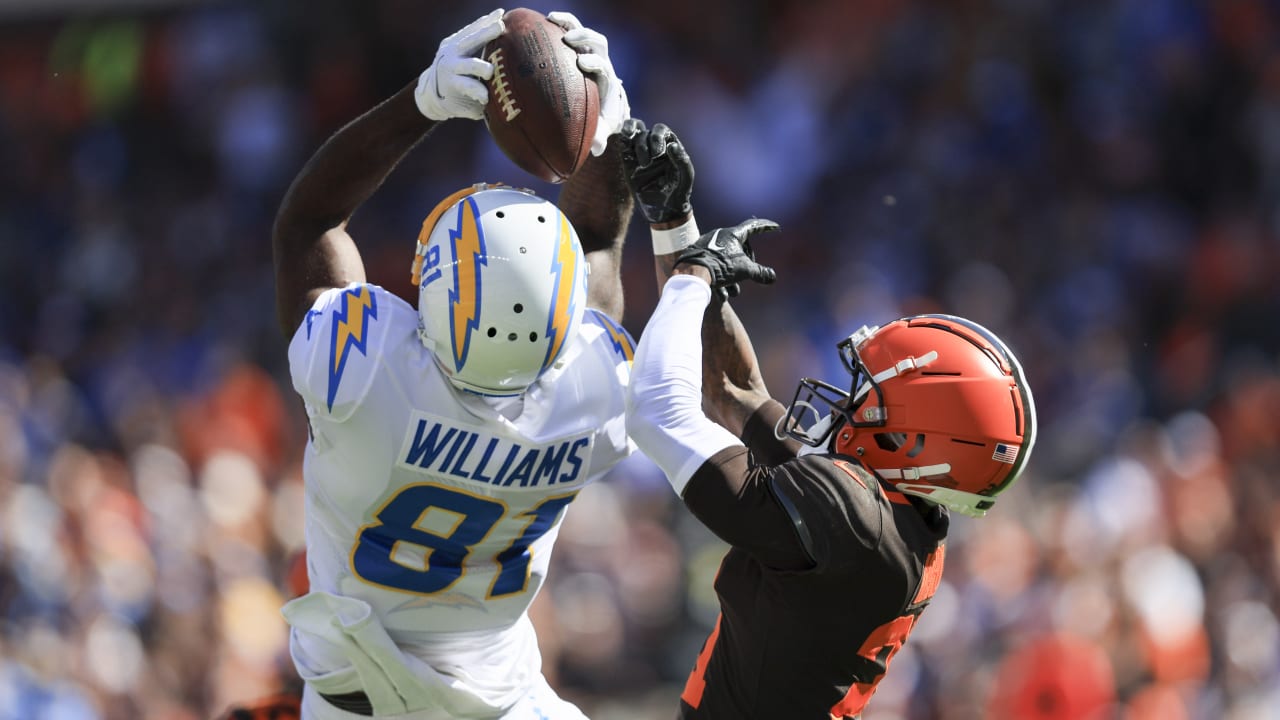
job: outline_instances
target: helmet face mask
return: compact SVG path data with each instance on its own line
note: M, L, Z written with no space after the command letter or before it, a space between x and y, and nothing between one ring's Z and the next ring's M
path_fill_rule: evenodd
M414 279L419 287L419 337L455 387L480 395L507 396L520 394L564 357L577 333L585 307L587 264L575 230L556 206L531 192L502 186L477 185L448 197L424 220L414 261Z
M832 435L841 425L850 421L844 408L848 405L849 393L820 380L809 378L801 378L794 397L774 433L781 439L785 435L807 446L818 448L826 447Z
M827 447L834 433L844 426L863 427L879 427L884 425L883 396L879 383L862 362L858 354L858 346L877 330L879 326L863 326L860 330L836 344L840 358L852 381L848 392L818 379L802 378L786 414L780 422L780 432L775 433L781 438L783 433L807 446L819 448ZM862 412L856 415L851 410L861 406ZM869 398L869 402L863 402L864 397Z
M924 498L968 515L981 516L994 504L994 497L1017 479L1033 447L1036 417L1031 393L1016 359L1000 339L978 324L954 316L928 315L904 318L882 327L865 327L838 344L841 360L852 381L847 392L819 380L803 379L777 431L803 444L855 457L902 492Z

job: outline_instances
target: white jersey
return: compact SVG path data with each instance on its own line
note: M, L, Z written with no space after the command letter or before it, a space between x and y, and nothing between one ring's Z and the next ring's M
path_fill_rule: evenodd
M504 415L495 401L455 389L418 338L418 311L396 296L375 285L356 284L322 294L289 344L289 361L294 387L305 401L311 432L304 463L309 580L313 590L366 601L396 644L432 646L445 633L498 634L520 621L541 586L566 507L586 484L600 477L633 450L625 431L624 402L634 344L624 330L604 314L588 309L575 342L559 365L548 370Z

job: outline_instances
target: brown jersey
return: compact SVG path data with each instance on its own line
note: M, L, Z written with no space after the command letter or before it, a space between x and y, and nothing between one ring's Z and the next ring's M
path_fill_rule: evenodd
M680 717L695 720L790 720L854 718L861 712L938 585L942 571L948 522L946 511L897 492L851 458L821 454L791 457L776 465L751 465L745 450L737 447L714 456L693 476L683 495L686 504L706 526L733 546L723 560L715 585L722 613L698 658L682 695Z

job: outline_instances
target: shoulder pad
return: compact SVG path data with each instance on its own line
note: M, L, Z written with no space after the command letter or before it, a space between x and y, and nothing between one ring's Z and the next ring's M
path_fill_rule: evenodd
M354 283L344 288L333 288L323 293L307 313L304 321L295 333L289 347L290 371L294 387L313 411L337 421L347 420L365 397L376 374L388 336L401 332L404 314L397 311L406 303L376 285Z
M769 478L769 485L770 491L791 520L803 550L813 564L817 565L819 556L809 524L805 519L804 514L792 499L788 493L780 489L775 476Z
M879 483L874 475L856 463L823 453L814 453L796 457L776 467L780 470L771 480L771 488L779 503L790 517L802 542L817 566L830 569L834 564L855 563L878 547L883 530L884 522Z

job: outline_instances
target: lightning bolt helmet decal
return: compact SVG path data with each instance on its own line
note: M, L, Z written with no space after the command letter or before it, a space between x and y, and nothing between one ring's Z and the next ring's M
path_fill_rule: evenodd
M452 358L455 371L460 371L467 361L473 331L478 330L482 299L481 291L482 281L481 267L489 264L485 255L484 234L474 197L466 197L459 203L455 226L449 233L454 258L453 273L454 287L449 291Z
M554 279L554 293L548 315L546 334L549 340L546 355L542 364L543 371L550 366L560 355L564 348L577 298L573 291L577 280L577 263L583 258L580 249L575 252L576 238L567 218L561 213L557 213L559 229L555 245L556 251L551 264L551 272Z

